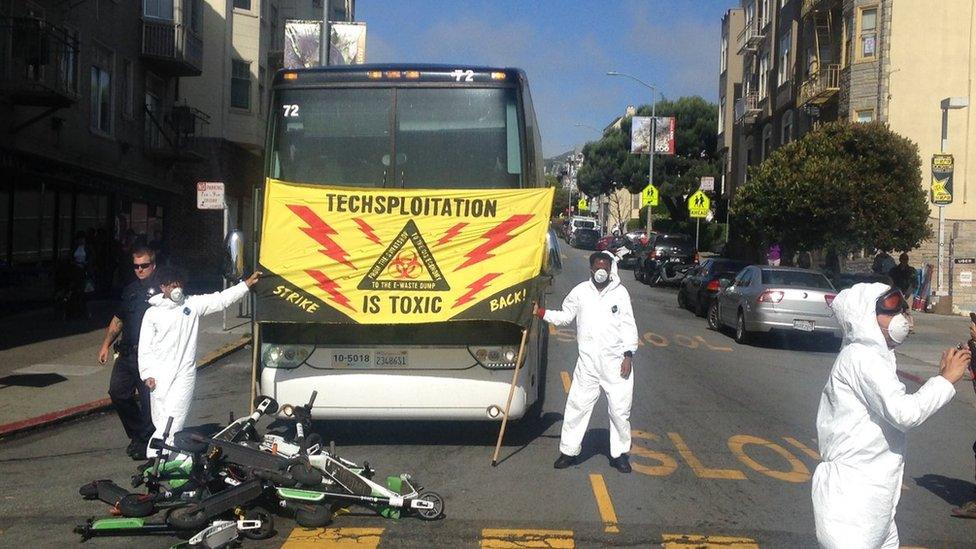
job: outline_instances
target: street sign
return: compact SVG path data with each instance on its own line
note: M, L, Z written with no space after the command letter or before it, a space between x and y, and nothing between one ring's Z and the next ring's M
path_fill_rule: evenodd
M715 178L711 176L701 176L700 181L700 190L710 192L714 192Z
M705 218L708 214L710 210L710 199L702 190L698 190L688 198L688 204L689 216L693 218Z
M659 190L654 186L649 184L642 190L641 197L642 197L641 206L649 206L654 207L659 205Z
M976 258L970 257L953 258L954 264L959 264L972 265L976 264Z
M224 182L197 182L197 208L208 210L221 210L225 208Z
M931 202L936 205L943 206L953 203L953 176L954 160L952 154L934 154L932 158Z
M581 197L578 202L577 205L578 210L582 211L583 210L587 210L588 206L587 201L585 197Z

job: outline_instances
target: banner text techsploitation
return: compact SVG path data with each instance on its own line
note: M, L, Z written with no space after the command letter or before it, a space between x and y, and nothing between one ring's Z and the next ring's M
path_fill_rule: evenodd
M385 214L419 216L492 218L497 216L497 200L472 198L418 197L408 197L392 195L352 195L328 193L324 195L327 209L334 212L360 214Z

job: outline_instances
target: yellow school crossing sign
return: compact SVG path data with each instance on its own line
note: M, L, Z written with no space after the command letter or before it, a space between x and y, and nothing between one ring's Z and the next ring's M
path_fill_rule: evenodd
M689 216L693 218L705 218L710 210L710 199L703 191L699 190L688 198L688 204Z
M581 211L583 210L587 210L588 206L587 201L585 197L581 197L578 202L577 205L577 209Z
M642 206L658 206L659 202L659 192L657 188L650 184L644 188L641 194L642 198Z

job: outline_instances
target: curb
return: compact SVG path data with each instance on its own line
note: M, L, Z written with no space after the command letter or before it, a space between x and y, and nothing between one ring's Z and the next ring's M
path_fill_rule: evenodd
M95 413L111 409L112 405L110 398L104 398L68 408L47 413L39 416L0 425L0 440L12 435L40 429ZM246 335L235 341L224 345L205 355L198 361L197 369L201 370L211 365L230 354L248 345L251 341L251 335Z

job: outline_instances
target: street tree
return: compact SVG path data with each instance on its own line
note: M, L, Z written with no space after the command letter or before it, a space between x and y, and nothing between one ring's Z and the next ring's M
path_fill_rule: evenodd
M860 249L904 250L916 247L931 234L926 222L930 212L921 184L921 165L917 146L880 123L853 123L840 121L826 124L791 143L778 148L761 164L750 169L748 181L738 189L733 204L733 228L755 247L778 242L788 251L824 249L838 253Z
M658 101L656 108L657 116L676 116L675 141L676 154L672 155L655 155L654 180L660 191L660 202L667 208L671 218L677 221L688 221L686 198L698 188L700 175L718 175L721 162L715 155L717 116L717 106L696 96L680 98L674 101ZM621 120L620 129L609 130L599 141L588 143L583 150L584 160L578 175L580 190L591 196L610 193L615 189L624 187L637 194L648 184L649 157L630 153L631 117ZM651 116L651 105L643 105L637 109L637 116Z
M551 213L551 217L556 218L568 208L570 197L569 192L564 186L562 181L556 175L546 175L546 183L547 187L555 187L555 193Z

